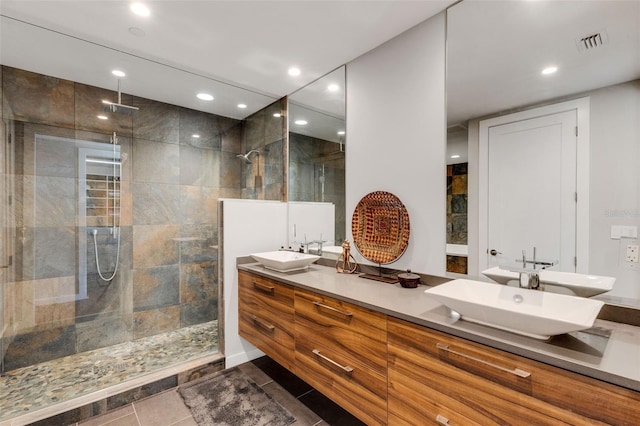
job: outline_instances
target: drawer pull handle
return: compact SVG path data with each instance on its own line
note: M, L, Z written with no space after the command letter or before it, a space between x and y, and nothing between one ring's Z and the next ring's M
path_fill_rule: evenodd
M254 315L252 319L253 319L254 324L270 332L272 332L275 330L275 326L264 322L259 319Z
M436 422L443 425L449 425L449 419L439 414L436 417Z
M266 293L270 293L273 294L275 289L275 287L274 286L270 286L256 281L253 281L253 285L255 289Z
M339 314L348 317L352 317L354 313L350 312L341 310L321 303L317 301L313 301L313 303L316 307L328 310Z
M522 378L528 378L531 374L531 373L517 368L511 369L477 358L457 351L450 349L448 345L440 343L436 344L437 349L445 351L459 356L482 364L492 367L504 372L510 373Z
M317 349L313 349L313 353L317 356L337 367L347 373L351 373L353 372L353 368L349 366L344 366L331 359L324 355Z

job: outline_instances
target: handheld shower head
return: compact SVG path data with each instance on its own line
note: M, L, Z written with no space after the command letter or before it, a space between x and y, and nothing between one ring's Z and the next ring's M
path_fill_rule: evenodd
M259 155L261 153L257 150L252 150L244 154L237 154L236 157L240 158L244 161L248 163L252 163L251 162L249 158L250 155L255 152L256 153Z

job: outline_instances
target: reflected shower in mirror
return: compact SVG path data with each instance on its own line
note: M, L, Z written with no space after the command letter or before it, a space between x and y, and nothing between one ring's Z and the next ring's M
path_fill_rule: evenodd
M494 168L488 148L492 142L491 135L508 123L538 111L570 111L577 124L569 130L576 145L575 163L575 189L559 196L571 198L575 211L572 225L559 227L561 233L573 228L575 236L569 237L576 253L572 263L562 263L562 270L616 277L614 289L602 297L617 304L640 306L640 272L637 265L626 261L625 252L627 246L637 244L637 229L640 225L640 135L635 124L640 113L640 3L620 1L604 2L560 2L550 1L522 2L500 1L487 3L464 0L447 10L447 103L449 155L468 156L468 198L464 211L467 216L468 273L477 276L501 255L504 247L492 246L491 208L511 209L516 204L523 212L557 210L563 215L566 208L559 208L559 203L541 203L538 189L522 186L520 193L527 195L515 203L516 194L507 192L498 198L498 207L492 204L492 182L514 180ZM509 227L502 232L504 242L532 252L527 235ZM557 157L546 151L547 158L517 169L521 180L531 171L550 173L550 162ZM498 165L520 162L531 156L514 151ZM449 231L456 232L455 223L451 220ZM538 249L540 258L549 257Z
M345 237L345 122L345 67L343 66L324 76L289 96L288 118L289 122L289 201L333 203L335 211L334 235L323 235L322 239L330 245L340 246ZM290 241L295 242L305 239L318 240L323 224L305 229L296 226L295 235L290 235ZM294 224L289 223L290 229L294 229Z

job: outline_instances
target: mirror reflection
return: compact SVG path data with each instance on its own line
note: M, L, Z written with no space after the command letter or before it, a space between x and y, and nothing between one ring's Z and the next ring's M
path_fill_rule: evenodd
M623 304L637 305L640 298L640 274L637 263L626 260L627 247L637 245L637 230L640 220L640 173L637 166L640 155L640 136L636 124L640 109L640 2L474 2L465 0L447 10L447 64L448 163L463 163L449 166L450 179L447 241L467 249L468 257L447 247L452 257L449 266L468 261L466 273L476 275L502 260L513 261L524 249L530 256L534 247L538 247L538 257L561 261L558 270L616 277L616 283L613 290L601 297ZM574 171L570 171L557 159L567 152L562 144L556 153L553 147L534 148L534 141L518 140L504 145L503 157L495 157L494 136L506 140L523 130L514 124L567 111L574 125L541 124L535 128L549 130L553 137L572 134ZM575 189L558 190L556 201L543 201L548 194L566 183ZM510 223L491 227L497 211ZM571 246L573 261L562 260L566 246ZM453 174L454 167L469 172L462 178ZM550 217L558 220L569 219L569 224L552 225ZM501 227L500 239L495 240L492 231ZM551 243L540 240L543 233L550 235ZM537 223L542 216L546 218L544 224ZM549 187L540 186L545 178ZM506 251L519 248L518 254Z
M334 207L334 230L326 230L322 238L330 246L339 246L345 238L345 105L345 66L335 70L289 96L288 120L289 119L289 201L331 203ZM298 242L304 239L313 240L321 239L322 225L317 228L291 230L294 224L290 223L290 231L297 235L290 235L290 241ZM326 232L332 232L329 237Z

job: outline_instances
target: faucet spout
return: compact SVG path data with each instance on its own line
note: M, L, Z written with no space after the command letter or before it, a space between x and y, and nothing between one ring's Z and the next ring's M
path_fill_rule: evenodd
M542 290L540 283L539 275L537 271L535 272L524 272L520 271L519 274L519 287L524 288L536 290Z

